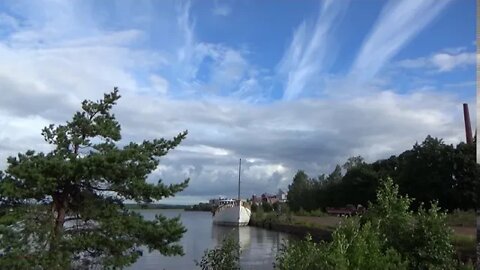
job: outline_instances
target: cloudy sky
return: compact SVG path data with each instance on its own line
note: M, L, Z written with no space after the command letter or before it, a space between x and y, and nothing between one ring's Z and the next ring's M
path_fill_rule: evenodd
M45 125L68 121L83 99L97 99L118 85L122 98L114 111L123 127L123 141L140 141L145 138L170 137L188 128L189 135L182 145L169 154L149 179L161 178L168 183L191 178L190 186L175 198L163 201L171 203L192 203L216 196L236 194L238 159L243 157L242 197L287 187L296 171L301 168L313 176L328 172L351 156L362 155L368 162L400 153L430 135L442 138L449 143L464 141L462 102L470 103L471 116L475 124L475 0L307 1L151 1L145 0L93 1L26 1L0 0L0 170L5 169L7 156L30 149L49 151L39 132Z

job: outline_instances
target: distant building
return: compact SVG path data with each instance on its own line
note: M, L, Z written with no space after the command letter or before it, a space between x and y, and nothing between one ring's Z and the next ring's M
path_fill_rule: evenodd
M273 204L277 202L278 202L278 200L277 195L274 195L265 193L263 194L262 195L262 202L267 202L265 203Z
M252 204L255 204L260 205L262 202L262 198L257 196L254 194L251 199Z
M211 199L209 200L209 204L214 205L218 205L221 200L226 200L227 198L223 196L218 197L220 198Z
M252 195L252 196L250 201L254 204L261 205L262 203L266 203L273 204L277 202L285 203L287 200L287 193L280 189L279 190L276 195L274 194L264 193L259 196L255 195L256 194Z
M287 201L287 192L285 192L281 189L280 188L277 194L278 201L284 203Z

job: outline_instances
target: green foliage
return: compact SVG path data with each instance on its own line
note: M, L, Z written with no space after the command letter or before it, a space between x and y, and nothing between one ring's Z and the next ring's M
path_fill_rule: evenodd
M344 206L348 204L357 205L359 204L367 206L368 202L374 201L375 196L379 183L379 176L371 167L364 164L363 165L359 164L349 169L344 176L341 181L338 185L338 190L342 191L336 196L339 196L338 200L340 201L339 206Z
M201 203L194 205L190 207L186 208L186 210L191 211L212 211L213 209L213 205L209 203Z
M272 212L273 210L273 208L271 204L267 202L263 201L265 202L262 202L262 208L264 212L269 213L267 212Z
M240 247L238 243L234 241L230 235L229 237L224 238L221 245L211 250L206 250L200 262L196 262L196 265L200 267L203 270L235 270L240 269L239 264Z
M41 130L45 140L54 147L50 153L37 153L31 150L8 158L8 167L5 172L0 174L0 196L2 203L0 219L0 249L4 254L0 258L0 269L71 269L82 265L92 268L98 266L107 269L120 268L131 264L138 259L140 246L144 246L151 250L156 250L165 255L183 255L182 247L178 243L185 230L178 218L170 219L160 216L150 221L144 220L141 215L126 208L121 201L126 199L145 204L171 196L187 187L188 180L178 184L164 185L160 179L157 184L146 183L146 178L159 164L159 158L178 145L186 137L187 132L181 133L171 140L162 139L146 140L140 143L117 144L121 138L120 126L111 110L120 97L117 87L113 92L104 95L103 100L82 102L82 110L64 125L51 125Z
M253 213L257 212L258 208L258 207L256 203L252 203L251 208L252 213Z
M385 248L385 242L379 234L376 228L369 223L361 227L357 221L350 220L338 228L334 233L332 242L328 243L322 242L318 244L313 242L308 235L306 241L294 241L288 245L284 245L277 256L276 267L279 269L291 270L328 269L334 270L338 269L342 270L353 269L407 269L407 264L395 250Z
M272 204L272 210L276 212L278 212L280 209L280 204L278 201Z
M357 167L361 166L365 164L364 158L361 156L356 156L348 158L347 162L341 167L347 171L348 171L356 167Z
M412 149L404 152L397 157L390 157L390 164L395 164L393 168L378 168L386 174L394 178L395 182L399 184L401 193L408 194L416 200L412 205L414 209L418 208L422 203L427 205L430 201L437 200L440 207L450 210L459 209L467 210L474 209L479 206L478 194L480 194L480 165L476 163L476 145L461 143L455 147L451 145L447 145L440 139L428 136L421 144L415 144Z
M455 149L453 161L454 170L454 190L453 194L454 198L452 199L456 204L448 209L460 208L465 210L470 209L480 209L480 166L476 160L476 144L470 144L460 143Z
M462 265L454 260L454 252L452 244L452 232L446 221L446 214L441 212L437 204L433 202L427 210L421 204L416 215L411 209L412 199L400 195L398 187L390 178L382 182L377 192L376 203L369 206L369 211L360 218L349 218L333 233L333 242L316 244L308 240L286 244L277 257L277 265L279 269L455 269L461 266L467 270L469 266Z
M289 190L287 196L287 201L289 208L294 211L298 211L304 205L308 204L308 196L305 196L308 191L311 187L311 183L310 182L307 174L302 171L298 171L293 179L293 183L289 186Z
M449 208L448 206L454 204L453 195L454 178L452 177L453 171L453 158L454 146L444 144L442 140L428 136L421 144L415 144L412 149L404 152L398 158L399 165L398 170L395 175L397 182L400 185L402 194L408 194L415 199L413 206L415 208L419 207L421 203L426 204L437 199L440 203L440 207Z
M283 244L277 255L275 265L275 269L286 270L298 270L321 269L319 264L323 262L323 243L319 244L313 242L310 235L308 235L304 241L295 241L288 243L283 243Z
M368 214L362 217L365 222L378 222L380 232L386 237L388 245L392 247L409 260L410 267L414 269L453 269L454 261L454 251L452 243L452 232L446 221L446 213L442 213L436 203L431 203L430 208L427 210L421 205L416 215L411 210L412 199L400 195L398 186L393 184L391 178L383 182L377 194L377 203L369 207Z
M416 199L410 203L415 211L423 204L428 206L431 201L437 201L440 207L449 211L458 210L480 209L480 165L476 163L476 145L461 143L456 146L446 144L440 139L427 136L421 144L417 143L410 149L397 156L367 164L361 156L350 157L343 166L346 171L345 175L342 175L342 168L338 165L328 176L322 175L317 178L311 178L302 171L297 172L289 188L288 203L293 212L302 208L306 211L320 209L325 210L326 207L344 207L349 204L354 205L360 204L365 205L369 202L374 202L376 198L375 194L381 180L390 177L400 186L400 193Z

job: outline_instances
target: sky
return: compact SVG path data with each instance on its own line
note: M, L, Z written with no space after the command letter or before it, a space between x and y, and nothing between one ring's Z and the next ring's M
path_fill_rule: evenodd
M237 192L238 160L242 158L242 198L287 188L297 170L303 170L313 177L331 172L337 164L343 164L348 157L361 155L369 162L399 154L431 135L454 145L465 140L462 103L469 103L473 127L476 121L475 104L475 0L411 0L257 1L167 1L129 0L107 1L28 1L0 0L0 170L6 169L6 157L32 149L45 152L51 149L40 134L43 127L51 123L60 124L71 119L83 99L97 100L117 86L122 97L113 111L122 126L122 143L162 137L170 138L184 130L189 130L188 138L177 148L161 159L161 164L147 179L153 183L160 178L166 183L176 183L190 177L189 187L174 198L164 199L164 203L191 204L221 195L234 197Z

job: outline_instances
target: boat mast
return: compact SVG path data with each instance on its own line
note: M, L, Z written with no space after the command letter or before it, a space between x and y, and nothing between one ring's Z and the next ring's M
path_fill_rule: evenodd
M239 168L239 172L238 187L238 199L240 202L240 182L241 166L241 159L240 157Z

